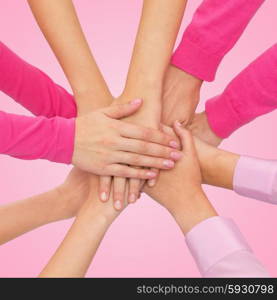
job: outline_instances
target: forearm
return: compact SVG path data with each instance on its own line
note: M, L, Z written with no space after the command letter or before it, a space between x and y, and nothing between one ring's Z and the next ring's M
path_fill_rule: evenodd
M277 90L276 86L277 70L277 44L275 44L267 50L254 61L250 64L228 84L223 93L211 99L206 102L205 109L209 125L215 134L222 139L228 137L236 130L260 116L270 112L277 108Z
M236 154L226 151L215 148L211 146L207 146L205 154L203 151L199 151L198 154L201 170L203 181L203 183L224 188L229 189L233 189L233 182L234 174L238 160L239 160L240 156ZM196 145L197 148L197 142Z
M125 92L132 97L139 97L144 99L144 94L149 90L159 90L161 94L162 84L165 72L168 65L183 14L185 8L186 2L185 0L175 0L171 1L163 0L145 0L143 7L141 19L136 39L125 88ZM160 102L160 95L146 101L145 102L145 107L148 105L147 102Z
M191 228L192 228L202 221L206 219L217 215L215 210L209 201L200 187L195 193L193 191L190 195L181 193L177 190L169 186L167 182L163 182L163 180L159 180L155 186L150 188L145 185L144 191L150 196L159 202L166 202L166 199L171 199L170 204L166 207L178 224L185 235ZM162 178L163 174L160 175Z
M109 105L111 100L111 95L96 63L92 55L82 30L72 2L71 0L62 0L58 1L52 0L28 0L31 9L41 29L64 71L71 85L77 102L78 110L81 113L101 107ZM91 98L93 96L93 102Z
M43 72L25 61L17 55L4 44L0 41L0 90L11 97L13 99L35 115L44 116L48 118L59 116L67 118L76 117L76 105L73 96L60 86L56 84Z
M79 212L72 226L58 249L40 275L40 277L83 277L85 274L98 248L100 243L113 219L105 217L98 208L100 208L90 198L83 206ZM105 204L100 203L103 207Z
M223 217L215 216L206 219L194 226L186 235L186 243L203 277L268 277L269 275L267 271L260 261L255 256L244 237L235 223L231 220Z
M0 244L3 244L25 233L43 225L56 221L61 219L62 213L61 196L58 191L55 189L39 195L38 195L19 201L6 205L0 207Z
M191 22L185 31L181 42L177 48L172 58L172 64L181 69L203 80L210 81L214 80L216 71L221 61L227 52L233 47L256 12L265 0L231 0L227 1L215 0L204 0L196 11Z
M45 159L56 162L71 164L74 147L75 121L76 120L57 117L49 119L44 117L32 117L5 113L0 111L1 138L0 141L0 153L12 156L18 158L31 160L38 159Z

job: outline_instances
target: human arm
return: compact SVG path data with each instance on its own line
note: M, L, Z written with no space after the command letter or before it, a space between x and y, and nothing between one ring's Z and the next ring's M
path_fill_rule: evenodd
M57 58L72 88L77 104L78 110L78 114L84 114L98 108L108 106L112 101L112 96L92 54L81 27L73 4L71 0L63 0L59 1L51 0L27 0L40 28Z
M72 118L76 117L76 104L72 95L68 93L65 89L55 83L52 79L39 69L25 61L11 50L4 43L0 42L0 90L9 96L18 103L37 116L44 116L48 118L58 116L66 118Z
M100 244L102 239L112 222L120 214L113 209L112 199L105 203L101 203L98 199L96 189L90 189L90 194L87 201L82 206L74 222L60 246L40 274L39 277L83 277L85 274ZM92 182L95 187L98 185L98 177L94 176L90 176L90 185Z
M232 80L221 94L207 101L205 107L205 112L196 115L190 127L194 135L216 146L223 139L227 138L236 130L260 116L270 112L277 108L277 89L275 84L277 76L276 65L277 67L277 43L272 46L251 63Z
M131 97L140 98L144 100L144 106L139 112L124 120L136 124L144 124L144 126L158 129L161 119L162 105L161 101L163 80L170 58L174 45L186 4L186 0L176 0L172 1L162 0L145 0L143 3L142 13L131 60L124 90L122 94L117 101L125 103ZM123 195L125 195L125 188L124 179L114 179L114 200L120 205L123 201ZM142 184L137 180L130 180L129 191L129 196L130 200L135 201L139 195L139 186Z
M277 174L277 160L269 160L241 155L220 149L210 145L195 137L194 138L194 143L196 148L199 161L202 179L202 183L233 190L238 194L247 197L252 198L273 204L277 204L277 194L276 190ZM164 126L163 129L172 135L172 130L168 127Z
M215 210L204 193L201 187L201 173L197 154L191 134L187 131L175 125L175 129L182 142L183 150L183 157L172 171L161 172L159 182L152 188L145 187L146 192L170 212L185 235L187 244L192 254L203 277L268 277L268 273L252 252L244 238L237 227L231 220L218 216Z
M128 164L142 166L146 165L155 167L168 168L168 166L164 163L171 160L162 158L169 158L173 150L169 146L172 139L171 136L167 136L159 131L152 130L125 123L117 119L135 112L141 105L143 101L134 101L127 104L117 105L101 110L96 111L76 119L69 119L58 117L51 118L39 117L33 117L11 114L0 112L1 136L0 153L23 159L47 159L54 162L73 164L87 171L100 175L133 177L144 178L153 178L154 174L146 170L137 170L120 164ZM146 134L149 141L152 141L147 145L145 142ZM162 146L157 144L164 144L168 145L167 147Z
M0 244L3 244L27 232L52 222L70 218L76 215L79 209L86 199L87 198L89 189L88 174L79 170L74 168L69 174L63 183L50 191L8 204L0 206Z
M256 0L252 1L244 0L229 0L225 1L217 0L204 0L197 9L193 16L191 23L187 26L182 39L172 57L170 65L166 73L163 95L163 123L171 126L175 120L179 120L186 125L191 122L199 100L200 89L203 81L210 81L214 80L217 69L225 55L231 50L242 34L247 25L261 5L265 0Z

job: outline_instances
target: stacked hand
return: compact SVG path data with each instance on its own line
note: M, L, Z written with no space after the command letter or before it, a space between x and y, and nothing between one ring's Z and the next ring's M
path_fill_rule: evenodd
M215 215L216 213L209 202L201 188L202 178L198 157L193 138L190 132L182 127L179 122L175 122L173 133L180 137L182 148L182 157L174 169L169 172L162 171L158 183L153 187L144 186L143 191L150 195L153 199L157 201L170 212L185 233L202 220ZM113 206L113 192L105 203L101 203L97 198L97 190L89 188L91 183L95 188L99 183L99 176L90 176L90 174L79 170L77 168L73 168L66 180L58 189L63 200L63 214L60 218L68 218L76 215L79 210L81 214L86 210L90 210L95 215L101 215L105 221L109 226L118 215L120 211L116 211ZM121 207L125 208L128 203L125 196ZM172 184L168 185L171 180Z
M150 179L155 177L156 173L148 170L138 169L129 166L139 166L152 167L162 169L168 169L174 167L174 161L171 159L180 153L175 149L177 142L174 138L157 130L151 129L121 121L119 119L130 115L136 112L142 104L142 100L135 100L129 103L120 105L113 105L107 108L99 110L83 116L76 119L76 131L75 144L72 162L76 166L86 171L99 175L119 176L131 178Z

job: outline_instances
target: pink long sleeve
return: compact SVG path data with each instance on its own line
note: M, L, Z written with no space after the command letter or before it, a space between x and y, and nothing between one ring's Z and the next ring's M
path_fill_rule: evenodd
M208 81L214 80L215 74L220 63L225 55L235 44L243 32L249 22L261 5L265 0L204 0L195 13L193 17L192 21L185 31L181 42L177 48L172 58L172 64L181 69L201 79Z
M71 163L73 152L73 145L75 129L75 120L58 117L51 118L41 117L32 117L10 114L4 112L0 112L0 153L23 159L46 159L54 162L65 163Z
M206 102L206 112L209 124L214 133L220 137L225 138L240 127L256 118L257 117L272 111L277 108L277 87L276 83L277 77L277 44L275 44L247 67L234 79L229 84L222 94L211 99Z
M65 89L56 84L44 73L35 67L27 63L8 48L7 46L0 42L0 90L15 100L35 115L50 117L59 116L67 118L71 118L76 116L76 105L73 96L68 93Z
M35 118L4 113L0 111L0 121L1 125L0 136L0 153L9 155L23 159L47 159L51 161L62 163L71 163L74 145L75 121L71 118L76 116L76 106L73 97L61 87L57 85L46 75L38 69L32 66L21 59L0 41L0 90L7 94L20 104L36 115L44 116L50 118L39 117Z
M195 261L203 277L269 277L268 273L262 264L258 260L253 253L236 225L231 219L220 217L212 217L196 225L186 236L186 242Z
M235 192L241 195L274 204L277 204L277 161L270 160L266 160L250 157L245 156L241 156L236 166L234 174L233 184Z

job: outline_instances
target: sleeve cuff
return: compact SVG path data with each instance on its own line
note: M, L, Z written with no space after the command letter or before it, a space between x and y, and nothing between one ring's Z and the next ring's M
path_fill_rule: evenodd
M206 273L213 266L223 258L237 251L244 250L251 251L247 243L238 228L232 220L218 216L216 216L205 220L194 227L186 236L186 242L191 253L195 260L202 275Z
M75 126L75 119L73 118L69 119L58 117L56 117L52 119L56 123L54 128L57 128L57 132L55 145L55 149L51 154L50 152L47 158L47 159L51 161L56 162L68 164L71 164L74 148Z
M218 67L223 57L219 56L212 55L204 51L192 42L187 38L185 33L181 42L175 51L173 55L171 60L171 64L184 71L203 80L208 81L213 81Z
M225 100L228 95L220 95L208 100L205 104L205 111L207 116L208 122L213 132L219 137L223 139L228 137L236 130L241 127L241 123L236 114L229 100Z
M259 159L245 156L241 156L238 162L235 169L234 177L233 181L234 191L240 195L270 203L277 204L277 161Z

